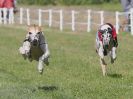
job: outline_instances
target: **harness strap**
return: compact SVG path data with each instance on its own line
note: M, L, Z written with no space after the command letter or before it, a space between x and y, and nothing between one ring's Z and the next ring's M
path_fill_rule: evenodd
M46 44L48 43L42 43L38 45Z
M26 39L22 42L29 41L30 43L30 40L28 39Z

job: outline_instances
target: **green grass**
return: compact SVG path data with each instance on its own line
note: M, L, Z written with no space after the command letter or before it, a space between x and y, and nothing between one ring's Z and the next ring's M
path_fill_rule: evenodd
M83 5L85 6L81 5L73 5L69 6L61 5L55 6L51 5L47 5L46 4L45 9L52 9L50 8L56 9L54 8L61 9L66 9L64 10L68 9L69 10L70 9L77 10L75 9L80 10L84 9L88 10L86 9L97 10L111 11L115 12L113 11L123 11L121 3L115 3L117 4L111 3L105 3L101 4L97 4ZM39 8L44 9L44 6L36 5L29 5L31 6L27 5L19 5L21 4L17 5L18 9L19 7L34 8L38 9Z
M65 8L69 8L67 7L75 9L77 8L80 9L86 9L84 8L89 9L101 10L110 11L123 11L123 9L121 3L119 2L114 3L110 2L110 3L95 4L90 4L86 5L88 4L84 5L83 4L79 5L67 5L59 4L55 6L53 5L45 5L45 8L51 9L52 8L58 8L60 9ZM17 6L20 7L26 7L30 8L28 7L39 8L44 8L44 5L38 5L34 4L29 6L28 4L19 4L19 2Z
M0 99L133 99L133 70L133 45L132 47L133 38L130 34L126 33L122 33L118 35L119 42L119 46L117 52L118 56L116 61L112 66L109 62L109 60L107 57L108 65L108 76L104 77L102 75L101 69L99 63L99 58L95 52L94 46L95 36L95 32L89 33L73 33L65 31L66 32L61 32L54 29L50 29L46 28L44 30L49 45L50 53L51 51L50 65L45 67L43 75L39 74L36 68L37 62L33 61L31 64L29 61L23 59L21 55L19 54L18 49L21 45L26 33L26 28L21 26L16 26L16 28L10 27L9 26L5 27L1 26L0 35L0 57L1 55L0 62Z

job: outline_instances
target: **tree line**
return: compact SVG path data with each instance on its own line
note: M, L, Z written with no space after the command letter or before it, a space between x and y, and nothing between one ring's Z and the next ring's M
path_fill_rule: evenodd
M121 1L119 0L17 0L18 4L22 4L33 5L84 5L95 4L110 3L117 3Z

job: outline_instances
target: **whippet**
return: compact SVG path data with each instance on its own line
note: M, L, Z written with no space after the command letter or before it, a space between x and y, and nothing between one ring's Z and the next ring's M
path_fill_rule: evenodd
M110 23L106 23L106 24L101 25L96 34L96 51L100 57L100 62L102 69L103 74L105 77L106 71L106 65L107 65L104 59L104 56L107 56L109 54L111 58L111 63L114 63L114 61L116 58L116 49L118 45L117 38L117 36L115 28Z
M45 38L44 34L41 29L42 28L36 25L31 25L33 26L29 26L28 31L26 35L25 39L22 45L19 49L20 55L21 53L25 60L26 59L27 59L28 57L29 61L35 60L38 61L38 66L37 66L39 73L43 74L41 73L43 73L44 64L48 65L49 63L48 58L49 60L50 53L48 47L48 45Z

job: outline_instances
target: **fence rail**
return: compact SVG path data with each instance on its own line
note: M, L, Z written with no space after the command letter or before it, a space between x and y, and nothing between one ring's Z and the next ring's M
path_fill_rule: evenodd
M18 15L14 15L13 10L13 9L8 10L10 9L1 8L0 11L1 12L0 15L0 24L14 24L18 22L17 19L19 20L19 24L25 24L29 25L32 24L37 24L40 26L47 25L50 27L60 27L58 28L62 31L68 27L73 31L77 31L78 29L82 28L82 31L85 31L90 32L91 30L97 29L99 25L100 25L107 22L111 22L116 28L117 33L119 33L120 27L122 25L122 21L127 17L124 16L128 16L130 13L130 23L131 24L127 25L131 27L131 35L133 35L133 10L132 8L130 12L120 12L116 11L115 13L111 13L103 11L95 11L88 9L90 10L84 11L79 11L71 10L73 11L59 10L55 10L49 9L45 10L41 9L34 10L26 8L20 8L19 11L19 17ZM9 14L9 16L7 19L7 14ZM23 22L26 21L25 23ZM124 18L121 18L122 17ZM78 26L80 27L77 27Z

